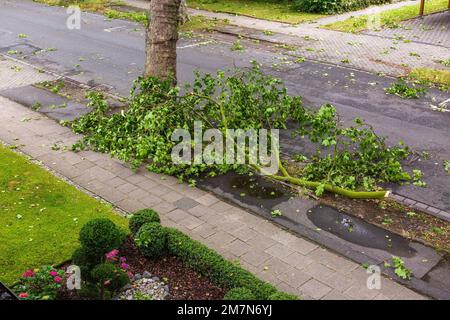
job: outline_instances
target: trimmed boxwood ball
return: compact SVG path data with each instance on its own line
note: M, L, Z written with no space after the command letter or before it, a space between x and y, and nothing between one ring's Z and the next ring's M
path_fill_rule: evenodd
M224 296L224 300L256 300L256 296L252 293L252 291L247 288L243 287L237 287L239 288L234 288L228 291L226 295Z
M79 239L85 254L89 257L96 257L102 259L105 254L121 246L125 239L125 232L115 225L111 220L104 218L98 218L90 221L85 224L80 231Z
M139 230L145 223L156 222L156 223L160 223L160 218L157 212L152 209L143 209L136 212L130 217L129 222L129 228L132 234L136 235Z
M269 296L268 300L299 300L299 298L297 296L290 294L282 292L278 292Z
M166 229L162 227L159 223L153 222L144 224L137 233L135 238L135 242L140 251L147 257L151 258L155 258L159 257L165 253L167 245L167 233Z

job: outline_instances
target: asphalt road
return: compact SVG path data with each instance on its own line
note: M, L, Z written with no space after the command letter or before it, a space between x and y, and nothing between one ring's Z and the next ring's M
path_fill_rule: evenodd
M431 89L426 97L418 100L405 100L398 97L385 94L384 89L392 83L393 79L356 70L310 61L300 64L293 63L294 58L288 57L286 53L265 44L257 44L241 40L245 48L243 52L230 51L230 45L235 39L228 36L214 34L203 38L182 38L178 44L178 77L180 82L192 81L194 69L214 73L219 69L235 66L247 66L250 60L255 59L266 66L265 70L283 79L288 87L291 94L302 95L307 105L316 106L325 103L331 103L336 106L344 122L356 117L364 118L375 127L377 132L388 137L392 143L402 140L418 151L430 152L431 159L418 161L414 165L423 170L428 187L424 189L413 186L394 187L396 192L450 212L450 176L443 170L443 161L450 158L450 113L433 112L429 105L448 99L450 94ZM119 94L126 95L130 89L132 81L142 73L144 60L144 33L142 27L133 22L118 20L109 20L100 15L87 13L82 14L81 30L69 30L66 26L67 13L64 8L49 7L24 0L0 0L0 52L6 54L12 50L21 51L22 55L13 55L16 59L26 55L25 60L29 63L91 85L102 84ZM285 149L293 152L302 150L301 145L291 141ZM26 38L18 36L25 33Z

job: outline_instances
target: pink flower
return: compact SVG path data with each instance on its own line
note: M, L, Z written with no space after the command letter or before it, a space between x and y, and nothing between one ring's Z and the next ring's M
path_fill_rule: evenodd
M19 296L19 298L27 298L30 296L26 293L20 293Z
M129 267L129 265L125 263L123 263L119 266L123 269L128 269Z
M127 273L129 278L132 279L134 276L132 272L129 272Z
M35 275L34 271L31 269L27 270L25 273L24 272L22 276L25 278L27 278L34 277Z
M122 263L125 263L126 262L126 258L124 257L120 257L119 261Z
M62 280L62 278L58 276L57 276L54 278L55 282L60 283Z
M52 272L51 270L49 274L54 277L58 275L58 273L57 272L53 270Z
M118 255L119 251L116 249L115 249L110 252L106 254L106 259L112 261L116 260L116 256Z

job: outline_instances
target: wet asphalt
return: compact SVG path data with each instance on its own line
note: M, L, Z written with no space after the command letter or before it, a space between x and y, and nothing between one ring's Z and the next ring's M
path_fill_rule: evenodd
M356 117L363 118L372 125L379 134L386 136L391 144L401 140L419 152L427 151L430 158L417 160L412 164L423 171L428 188L421 188L413 186L391 186L398 193L450 212L450 176L443 170L443 160L450 160L450 114L433 111L430 106L450 98L450 94L434 89L429 90L427 95L422 99L407 100L385 94L384 89L395 80L389 77L315 61L309 61L299 64L287 52L266 44L242 40L245 50L237 52L229 50L234 38L224 35L212 34L202 38L185 36L178 42L178 77L180 83L191 81L195 70L214 73L219 69L248 66L250 60L256 60L265 66L265 71L283 79L291 94L302 96L306 105L314 107L328 102L336 106L344 123ZM83 13L81 30L69 30L66 26L67 13L64 8L43 6L26 0L13 1L3 0L0 4L0 52L6 55L13 49L22 53L11 56L80 82L93 86L102 84L113 92L127 96L133 80L142 73L144 60L144 29L139 25L130 21L110 20L97 14ZM294 153L305 151L300 141L285 139L285 152ZM27 38L20 38L18 34L26 34Z

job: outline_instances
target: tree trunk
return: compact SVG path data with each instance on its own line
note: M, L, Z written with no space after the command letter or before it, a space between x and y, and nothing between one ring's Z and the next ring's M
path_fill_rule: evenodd
M150 3L150 19L146 35L146 53L145 76L154 76L163 79L171 78L176 85L176 46L178 38L179 10L181 0L152 0Z

